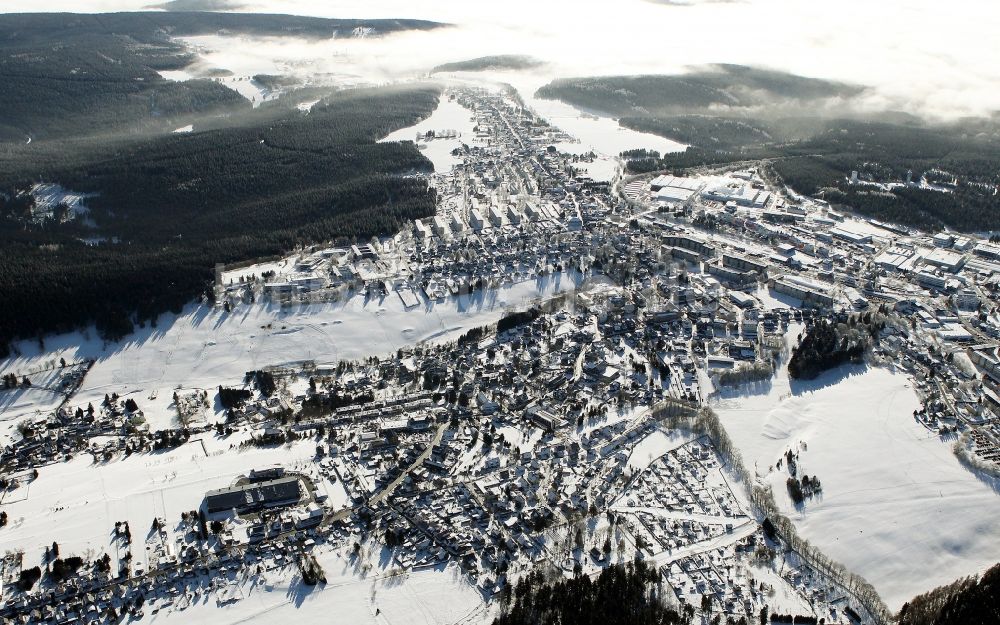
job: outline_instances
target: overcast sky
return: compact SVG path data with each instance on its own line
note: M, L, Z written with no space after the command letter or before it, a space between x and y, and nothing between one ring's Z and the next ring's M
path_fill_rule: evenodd
M243 10L335 17L406 17L448 22L457 26L446 31L395 36L376 42L295 48L289 45L242 50L246 54L284 55L287 59L344 65L356 64L367 72L394 78L418 72L439 63L489 54L529 54L551 63L548 75L636 74L677 72L687 65L716 62L751 64L808 75L860 83L876 87L868 105L946 117L1000 111L1000 46L996 43L1000 25L1000 3L966 0L939 2L891 0L840 0L831 3L802 0L705 0L507 0L492 3L470 0L242 0ZM91 11L138 10L157 0L6 0L2 8L12 11Z

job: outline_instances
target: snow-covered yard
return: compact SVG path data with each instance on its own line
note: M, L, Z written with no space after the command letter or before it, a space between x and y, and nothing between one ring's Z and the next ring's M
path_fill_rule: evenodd
M142 622L163 625L209 622L221 625L240 623L279 623L353 625L441 625L455 623L489 623L492 615L479 592L467 582L465 577L457 567L413 571L403 575L376 569L362 576L354 557L341 550L324 547L314 552L327 577L327 583L310 587L303 584L294 566L268 572L262 584L253 579L234 583L242 592L242 600L221 606L207 596L200 602L183 609L168 607L155 614L148 608Z
M733 391L714 401L714 408L743 455L747 466L772 485L777 500L807 539L873 583L892 610L916 594L965 575L975 573L1000 560L1000 485L968 471L951 452L950 442L940 440L911 417L919 402L907 376L886 369L844 366L808 382L791 382L784 367L773 381ZM788 448L799 453L799 472L820 478L823 492L796 510L785 488L788 471L774 466Z
M454 156L450 152L464 144L472 144L475 136L473 128L475 124L470 110L451 100L446 97L442 97L436 110L426 119L412 126L397 130L385 137L382 141L414 141L418 134L423 136L428 132L455 131L455 137L436 137L428 141L422 139L417 146L433 164L436 172L446 172L462 160Z

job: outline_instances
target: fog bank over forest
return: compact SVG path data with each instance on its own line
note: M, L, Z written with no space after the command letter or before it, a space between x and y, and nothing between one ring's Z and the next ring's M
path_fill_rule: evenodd
M5 11L105 11L221 9L345 18L420 18L454 25L450 28L424 32L409 32L376 39L341 38L308 42L288 39L211 41L206 47L215 51L212 63L239 58L244 66L257 59L265 66L277 60L303 74L348 75L377 82L410 78L430 71L438 65L492 55L523 54L546 63L535 70L541 80L572 76L683 72L688 66L712 63L739 63L871 86L852 106L875 110L890 109L944 119L1000 111L1000 67L996 66L993 34L1000 25L1000 7L963 0L949 4L945 12L938 3L890 1L876 3L848 0L835 5L777 0L659 2L644 0L616 2L532 2L512 0L501 5L450 0L417 3L389 0L365 2L298 0L186 0L167 2L140 0L14 0L4 4Z

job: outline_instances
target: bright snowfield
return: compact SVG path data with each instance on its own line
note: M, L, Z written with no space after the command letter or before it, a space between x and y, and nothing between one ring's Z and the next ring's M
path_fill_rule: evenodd
M558 101L536 98L534 93L545 81L532 76L510 71L503 75L517 90L527 106L544 119L569 135L579 139L575 142L558 142L554 144L558 150L571 154L582 154L593 152L599 156L593 162L575 164L578 169L586 172L596 180L611 180L618 169L619 164L618 155L625 150L640 148L656 150L662 153L684 151L686 145L652 134L635 131L619 126L617 121L609 117L586 114L572 106ZM412 126L397 130L385 137L382 141L415 141L419 149L432 161L436 172L448 172L460 159L450 154L454 149L473 142L475 121L470 111L447 97L442 97L438 107L430 117ZM442 75L463 84L491 84L492 80L482 78L476 73L457 72ZM454 130L458 136L425 140L424 135L429 131L439 132Z
M1000 485L967 470L952 453L950 441L943 441L913 420L912 413L920 405L907 377L882 368L844 366L807 382L790 382L784 362L779 374L769 382L722 393L713 406L736 445L740 448L747 466L772 485L776 500L797 526L802 536L873 584L893 611L917 594L966 575L980 572L1000 559ZM773 468L788 448L799 453L799 473L820 478L823 492L796 510L784 486L788 473L783 463L781 471ZM798 329L788 331L792 341Z
M25 416L48 415L55 411L63 401L64 396L59 387L58 381L63 370L59 366L58 357L52 359L44 366L44 370L32 376L32 386L28 388L20 388L3 393L0 398L0 432L7 429ZM41 369L43 365L39 364L37 368Z
M152 430L176 426L172 421L177 412L171 407L174 390L212 389L221 384L241 384L245 373L260 367L312 360L321 365L394 353L398 348L429 340L452 340L468 329L497 322L507 311L527 309L533 301L576 287L576 274L556 274L491 290L449 298L442 302L425 301L407 310L396 293L368 301L360 294L341 302L306 304L284 307L268 303L244 305L231 313L201 305L189 305L181 315L162 314L156 328L145 327L120 342L104 347L92 329L86 335L76 332L45 339L46 352L39 354L37 343L26 342L19 345L24 356L0 362L0 370L29 374L63 358L69 363L95 358L96 362L72 402L73 406L97 405L110 393L133 397L142 409ZM4 409L2 425L9 434L19 419L53 407L35 394Z
M242 595L243 599L220 607L214 597L207 592L184 610L165 602L157 614L151 614L159 602L154 602L146 609L142 623L161 625L185 625L189 623L211 622L215 625L293 623L297 625L433 625L490 623L492 616L490 607L457 566L412 571L402 574L375 569L364 575L360 573L364 565L345 548L338 550L324 544L315 548L312 552L324 570L328 583L311 587L302 584L295 566L291 565L269 571L260 579L238 577L234 584Z
M387 136L381 141L414 141L422 152L433 163L435 172L441 173L449 171L460 159L450 153L463 144L473 144L475 122L469 110L446 96L442 96L437 107L430 117L414 125L395 131ZM444 131L454 131L455 137L440 138L436 137L430 140L424 138L428 130L440 134ZM420 139L415 141L419 134Z

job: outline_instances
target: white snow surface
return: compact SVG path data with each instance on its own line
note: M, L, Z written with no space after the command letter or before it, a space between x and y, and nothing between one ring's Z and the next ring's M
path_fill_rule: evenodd
M592 151L610 157L616 157L623 151L640 148L655 150L662 154L685 151L687 145L650 133L640 132L621 126L616 119L590 111L583 111L569 104L556 100L548 100L536 96L537 90L548 82L548 78L532 73L519 73L512 76L504 76L504 80L512 84L530 109L550 123L581 141L582 151Z
M0 424L6 425L14 423L27 416L36 417L48 416L59 407L63 400L63 394L34 385L29 388L21 388L3 393L0 397ZM0 434L0 444L6 444L11 442ZM32 375L33 379L37 380L38 376Z
M240 440L235 435L227 439L204 433L202 443L194 441L172 450L150 454L138 454L95 466L88 455L41 468L38 479L6 495L3 505L11 520L0 536L0 551L24 549L26 566L41 562L42 548L57 537L61 553L97 557L106 552L112 555L112 567L117 571L119 551L112 547L111 532L116 521L128 521L132 531L136 564L149 566L143 549L153 516L164 518L170 534L184 511L197 509L206 490L224 487L250 468L280 463L308 471L315 448L310 440L275 448L251 448L236 452L227 448ZM142 620L149 623L183 623L209 621L216 623L273 623L286 619L298 623L356 623L431 624L488 622L489 611L481 595L455 566L396 574L376 552L363 562L324 544L314 552L329 581L325 585L305 586L294 565L266 571L262 576L242 576L230 584L242 600L220 607L212 593L202 593L184 607L151 597Z
M951 445L915 422L911 414L920 404L907 376L886 369L846 366L827 372L811 382L790 381L785 366L771 382L743 387L714 400L714 407L750 469L772 486L776 500L797 526L802 536L873 584L894 611L917 594L966 575L980 572L1000 559L1000 483L968 471L951 452ZM821 479L823 493L796 510L786 491L787 470L773 467L788 448L799 452L799 472Z
M327 583L311 587L303 584L293 565L267 573L266 581L259 584L254 581L236 583L242 592L243 600L218 608L215 600L207 597L183 610L168 608L153 616L148 608L143 623L166 625L209 622L219 625L289 623L308 625L315 623L338 625L442 625L454 623L489 623L493 615L475 588L470 585L457 567L427 569L396 576L378 569L365 576L361 575L353 557L325 548L314 552L327 577Z
M426 157L433 162L435 172L446 172L462 160L450 154L463 143L469 144L473 143L475 122L472 117L472 112L454 101L442 96L437 107L428 118L411 126L394 131L380 141L414 141L417 134L423 135L428 131L438 132L448 130L456 131L457 135L453 138L435 138L429 141L420 140L417 144Z
M666 432L656 429L637 443L629 455L628 468L634 472L638 472L647 468L651 463L670 451L695 439L694 435L689 432L681 430Z

